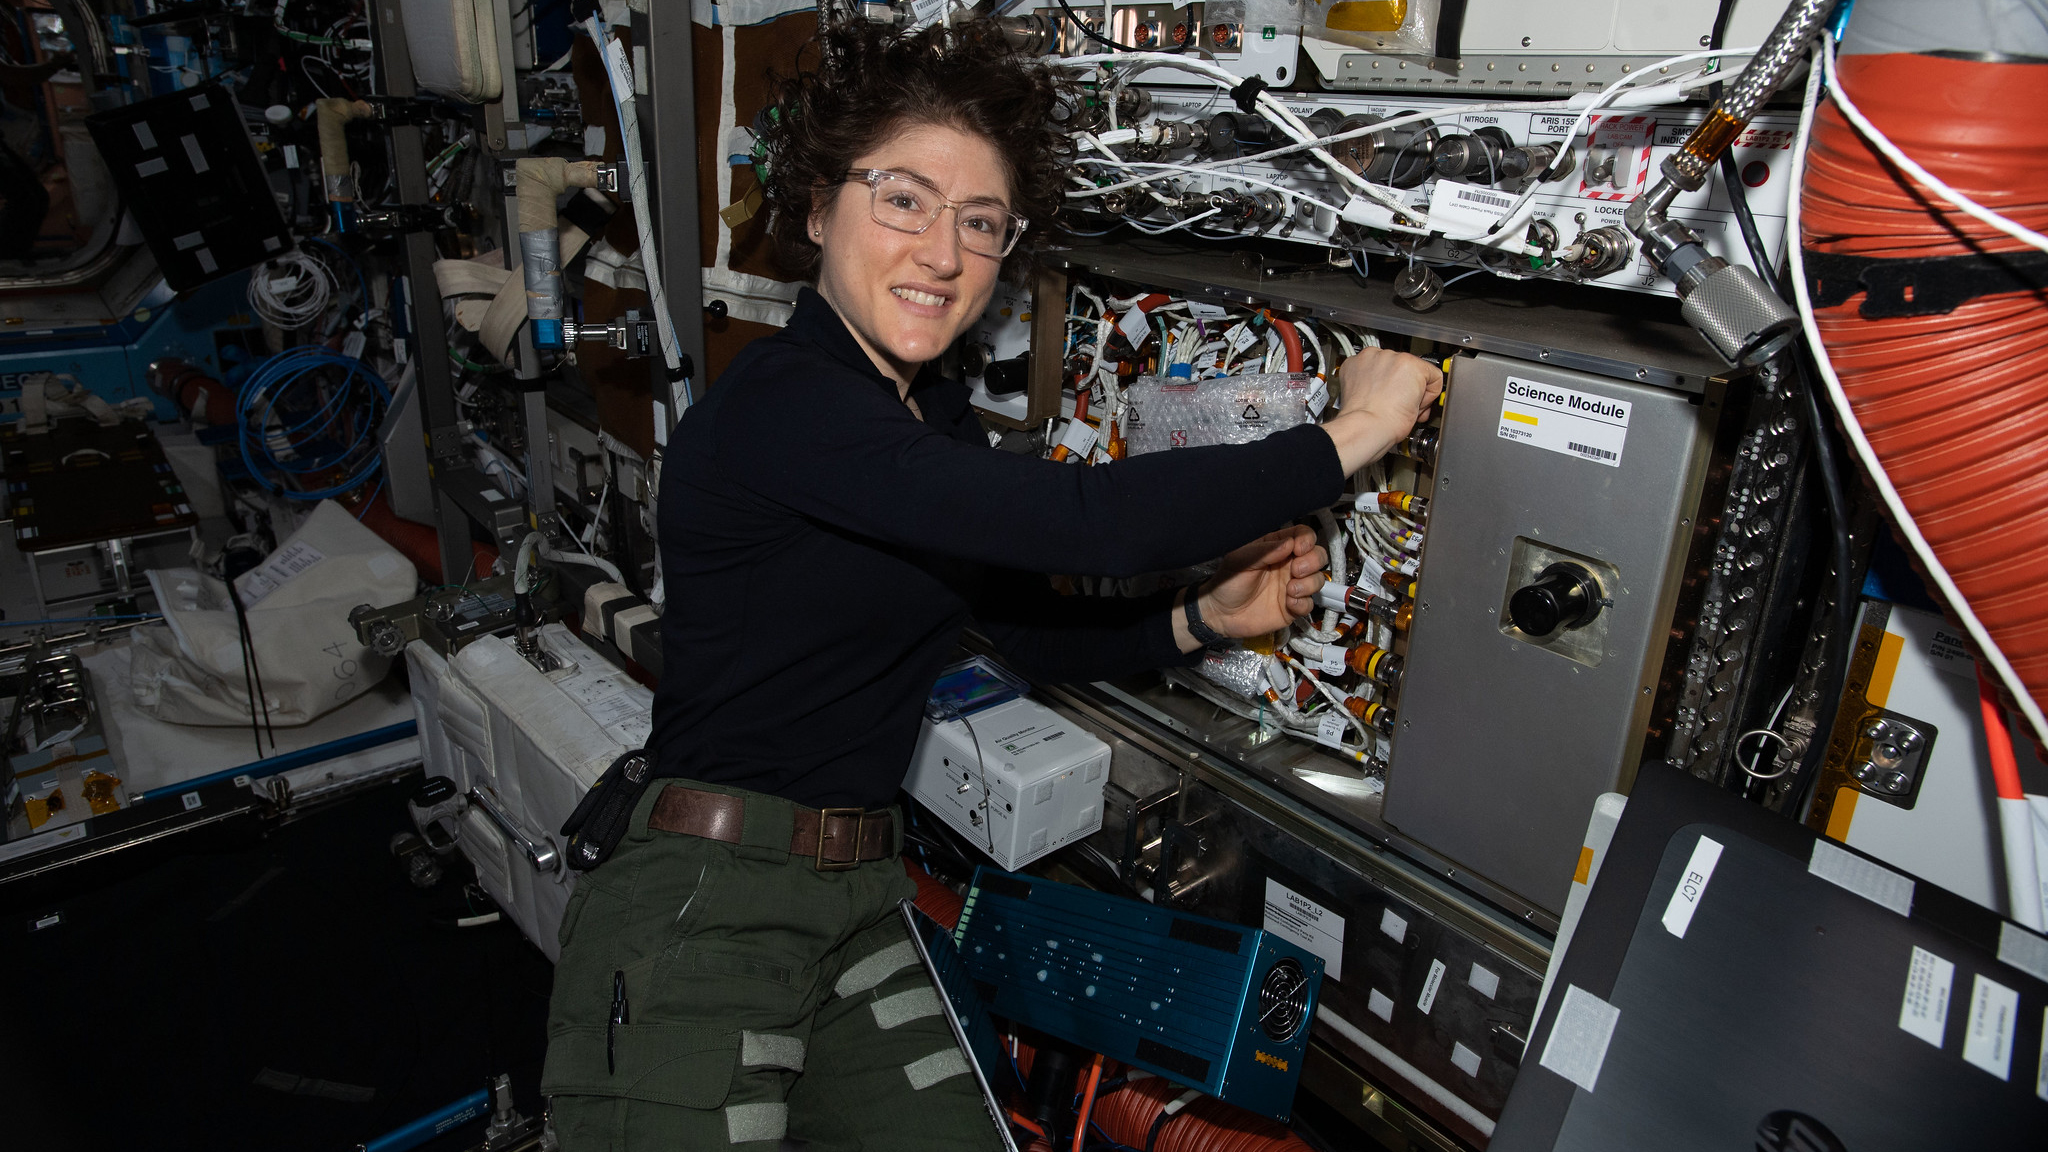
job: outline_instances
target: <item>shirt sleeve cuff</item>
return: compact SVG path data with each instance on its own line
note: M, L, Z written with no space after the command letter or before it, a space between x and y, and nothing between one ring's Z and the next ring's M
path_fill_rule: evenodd
M1200 647L1186 654L1178 649L1173 627L1174 599L1177 589L1154 595L1156 603L1143 619L1141 638L1142 653L1148 666L1157 668L1190 667L1200 663L1205 651Z

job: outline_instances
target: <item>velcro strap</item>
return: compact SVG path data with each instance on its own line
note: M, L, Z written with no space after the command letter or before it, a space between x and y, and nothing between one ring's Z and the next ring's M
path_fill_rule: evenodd
M1866 295L1858 311L1865 320L1946 314L1977 297L2048 289L2048 252L1976 253L1936 257L1892 258L1847 255L1808 249L1804 255L1805 272L1815 308L1836 307L1860 292Z

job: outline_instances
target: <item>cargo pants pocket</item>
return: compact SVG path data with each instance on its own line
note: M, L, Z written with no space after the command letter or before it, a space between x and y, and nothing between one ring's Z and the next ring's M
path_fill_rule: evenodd
M649 1023L611 1026L582 1024L557 1028L550 1037L541 1092L552 1097L551 1108L563 1152L632 1152L719 1147L738 1143L733 1110L722 1108L731 1092L743 1033L694 1025ZM779 1110L772 1119L741 1111L738 1135L752 1137L768 1121L779 1141L784 1121Z

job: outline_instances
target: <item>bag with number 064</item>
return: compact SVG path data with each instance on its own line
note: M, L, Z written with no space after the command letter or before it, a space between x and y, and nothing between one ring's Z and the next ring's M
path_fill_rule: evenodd
M236 580L272 725L300 726L363 694L387 675L391 662L358 642L347 617L357 604L386 607L412 597L418 579L412 563L332 501L322 501L297 531L259 565ZM133 633L130 685L138 709L163 721L196 725L249 725L250 705L236 611L225 583L190 568L150 570L149 577L165 621L146 625Z

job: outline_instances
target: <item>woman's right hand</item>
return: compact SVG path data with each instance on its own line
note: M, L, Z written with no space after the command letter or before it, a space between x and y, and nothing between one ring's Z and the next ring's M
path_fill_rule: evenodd
M1437 368L1415 355L1383 349L1366 349L1344 361L1338 373L1340 407L1337 415L1321 425L1334 441L1346 476L1353 474L1382 456L1390 448L1409 436L1416 424L1427 418L1442 389L1443 375Z

